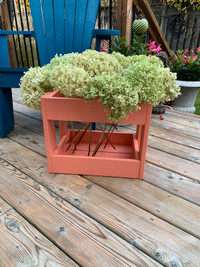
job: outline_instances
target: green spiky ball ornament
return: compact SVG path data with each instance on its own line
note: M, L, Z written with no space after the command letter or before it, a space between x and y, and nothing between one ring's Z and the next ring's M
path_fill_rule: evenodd
M138 19L136 20L134 20L133 25L133 32L137 35L142 35L147 31L148 27L148 21L142 17L142 12L140 9L138 12Z

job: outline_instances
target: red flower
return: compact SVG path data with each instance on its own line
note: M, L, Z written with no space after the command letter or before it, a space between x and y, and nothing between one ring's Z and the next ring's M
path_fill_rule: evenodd
M189 60L185 60L184 63L185 64L189 63Z

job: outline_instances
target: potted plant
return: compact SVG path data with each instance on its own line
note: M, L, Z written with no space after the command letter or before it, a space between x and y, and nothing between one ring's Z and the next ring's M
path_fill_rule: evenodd
M175 53L174 51L169 59L169 66L172 72L178 73L177 74L177 83L181 88L181 95L172 102L172 106L174 109L188 113L193 113L195 112L195 108L194 106L195 102L200 86L200 47L196 48L196 50L190 50L192 51L186 50L179 50Z
M87 50L81 54L75 53L55 57L49 64L41 68L32 68L21 78L21 94L26 105L33 108L40 108L40 98L41 98L44 129L49 172L86 174L127 177L132 178L142 178L144 169L146 151L151 114L151 106L156 105L161 101L168 101L179 95L179 88L175 81L176 77L168 68L164 68L163 64L156 56L148 57L143 55L126 57L119 53L110 54ZM124 133L114 132L118 123L137 124L137 133ZM85 122L81 130L67 129L66 121L76 121ZM58 120L60 128L60 142L56 144L54 120ZM91 122L105 123L101 131L91 131Z

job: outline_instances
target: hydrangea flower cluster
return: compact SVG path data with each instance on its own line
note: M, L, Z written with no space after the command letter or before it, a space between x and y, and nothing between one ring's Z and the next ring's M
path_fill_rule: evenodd
M148 57L144 55L138 56L125 56L119 53L108 54L91 50L87 50L81 54L75 53L68 54L61 56L57 56L47 65L43 67L31 68L21 79L21 94L24 99L25 104L30 107L40 109L40 97L48 91L59 90L67 97L82 97L87 101L95 98L99 99L105 107L105 111L108 111L108 118L114 122L127 117L127 113L132 111L132 109L138 110L140 103L148 103L152 105L157 105L160 101L164 102L174 99L179 93L180 89L175 81L176 74L171 73L169 68L164 68L163 64L156 56Z

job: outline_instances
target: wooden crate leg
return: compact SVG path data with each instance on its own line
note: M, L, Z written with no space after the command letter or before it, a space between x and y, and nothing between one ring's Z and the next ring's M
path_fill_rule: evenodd
M48 169L50 173L53 172L52 159L52 153L55 151L56 147L56 143L55 126L55 122L52 120L43 120L44 136L45 138L46 152L48 164Z
M43 123L44 135L45 139L46 151L48 165L48 169L49 173L52 173L53 171L52 158L52 153L55 151L56 147L56 142L55 125L55 121L53 120L48 120L46 115L47 111L46 110L45 99L43 98L41 98L41 104Z
M149 131L151 118L152 107L150 106L149 106L146 114L146 118L145 125L143 125L136 130L139 130L139 135L140 143L139 148L140 146L140 158L141 162L140 166L139 177L137 178L142 179L143 179L145 163L146 155L148 140Z
M0 138L5 138L14 128L14 119L13 110L12 95L11 88L0 88Z

